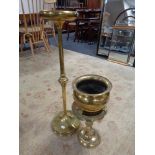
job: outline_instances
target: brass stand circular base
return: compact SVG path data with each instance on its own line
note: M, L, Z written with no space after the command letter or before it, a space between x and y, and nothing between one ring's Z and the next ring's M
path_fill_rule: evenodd
M80 125L80 121L76 118L71 111L67 111L67 114L64 114L64 112L60 112L52 121L52 130L57 134L61 136L64 136L71 135L76 132Z
M78 139L81 145L85 146L83 147L91 148L95 147L99 145L101 140L99 135L96 130L92 129L91 128L91 132L90 130L89 132L87 128L83 128L79 131L78 135Z

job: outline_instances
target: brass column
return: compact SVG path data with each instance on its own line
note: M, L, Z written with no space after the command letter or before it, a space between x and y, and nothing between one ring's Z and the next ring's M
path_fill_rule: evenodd
M59 80L58 80L61 85L62 89L62 96L63 100L64 114L65 114L67 113L66 108L66 87L68 80L68 79L65 74L64 58L63 46L62 37L62 27L64 22L58 22L56 23L57 27L58 33L58 38L59 54L60 70L60 76Z

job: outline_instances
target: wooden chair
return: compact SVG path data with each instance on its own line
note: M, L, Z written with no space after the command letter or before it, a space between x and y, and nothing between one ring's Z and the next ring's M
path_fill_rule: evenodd
M76 21L66 21L67 23L67 41L69 38L69 36L71 32L75 32L76 28Z
M43 9L43 4L42 6L41 0L28 0L24 1L25 3L23 4L23 0L21 0L22 15L23 17L24 22L24 26L19 28L20 33L24 35L21 36L23 36L21 40L21 44L23 44L27 41L29 42L33 58L34 58L34 46L39 43L43 43L45 48L48 53L50 52L50 46L48 40L47 35L44 30L44 20L40 18L39 13L39 11ZM29 13L25 13L26 7L28 12ZM23 46L24 45L20 46L23 47ZM27 7L26 5L27 3Z
M72 0L74 1L70 1L70 6L74 8L80 8L80 5L78 1L76 0Z
M87 19L76 19L76 25L75 34L74 43L77 39L78 43L80 40L81 42L86 40L86 35L87 31L89 28L89 20Z
M79 7L82 8L84 7L84 3L79 3Z

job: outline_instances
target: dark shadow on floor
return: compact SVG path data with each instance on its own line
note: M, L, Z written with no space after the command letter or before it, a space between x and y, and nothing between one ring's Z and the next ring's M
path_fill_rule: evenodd
M64 33L63 36L63 45L64 49L70 50L73 51L84 54L97 57L100 57L96 55L97 47L97 42L96 42L91 45L88 44L88 41L87 43L85 42L74 42L74 33L70 33L70 36L68 40L67 39L67 33ZM50 39L50 44L55 46L56 45L54 40L52 36Z

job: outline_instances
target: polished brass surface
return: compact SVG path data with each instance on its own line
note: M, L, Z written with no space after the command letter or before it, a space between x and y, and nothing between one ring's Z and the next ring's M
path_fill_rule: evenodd
M72 85L73 87L73 93L74 101L72 107L73 113L81 120L85 120L86 122L86 127L83 127L78 133L78 139L81 145L88 148L92 148L97 146L99 145L101 140L99 135L97 131L94 129L92 127L94 121L101 119L105 116L106 112L106 104L108 101L112 87L112 86L111 82L106 78L98 75L89 74L91 75L84 75L79 77L74 80Z
M86 124L87 126L83 128L80 130L79 129L78 135L78 139L79 141L84 147L91 148L95 147L99 145L101 140L99 135L97 131L91 127L93 126L89 124L92 124L92 122L86 122Z
M97 115L92 116L88 116L83 113L84 112L80 107L79 108L75 102L72 104L72 110L73 112L80 120L85 121L85 120L94 122L94 121L98 120L103 119L107 112L107 110L105 109L102 110L101 113L100 113Z
M106 114L106 110L102 110L100 114L92 116L88 116L84 115L82 110L78 107L76 103L74 102L72 106L73 113L81 120L86 120L86 127L81 128L78 132L77 135L79 141L81 145L88 148L92 148L98 146L100 143L101 139L98 133L98 131L93 128L92 127L94 121L102 119Z
M107 102L109 98L111 87L112 89L112 85L111 82L106 78L98 75L94 75L92 74L90 75L86 75L79 77L74 80L72 86L73 84L73 96L76 103L81 109L85 111L92 112L98 111L104 108L105 107ZM86 93L82 91L77 88L78 84L83 82L84 81L88 81L86 80L90 80L99 81L101 86L102 83L104 87L105 84L105 88L106 87L104 91L99 93L95 94Z
M52 121L51 127L52 127L53 132L60 136L66 136L71 135L75 133L79 127L80 123L79 125L79 120L75 117L71 111L65 111L65 115L64 112L60 112Z
M50 20L54 21L57 27L58 33L58 41L59 53L60 71L60 76L59 80L58 80L61 85L62 89L63 108L63 112L61 112L53 119L52 123L52 127L53 131L59 135L70 135L74 133L79 127L80 123L78 119L73 114L71 111L67 111L66 108L66 87L68 80L65 73L64 59L64 55L62 39L62 27L66 19L69 20L77 19L76 18L77 15L75 11L70 11L52 10L44 10L40 12L40 15L43 19Z
M58 22L59 21L72 20L76 19L77 15L77 12L75 11L70 11L64 10L66 11L62 10L43 10L41 11L40 12L40 16L41 16L45 19L52 20Z

